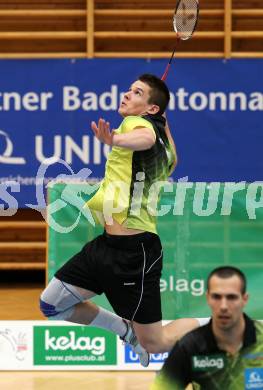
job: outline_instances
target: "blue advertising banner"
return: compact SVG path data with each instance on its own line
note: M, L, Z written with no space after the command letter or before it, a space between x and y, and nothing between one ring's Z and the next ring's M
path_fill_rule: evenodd
M44 202L36 202L36 192L38 187L44 188L50 178L56 178L62 174L70 176L75 175L83 168L89 169L80 173L84 179L88 176L99 180L103 176L105 160L109 148L99 143L93 136L89 123L102 117L108 120L113 128L118 127L121 119L117 111L122 95L140 74L147 73L162 74L167 62L163 59L157 60L128 59L60 60L0 60L0 209L24 207L29 204L44 208ZM259 59L222 61L213 59L176 59L170 71L167 82L171 93L171 99L167 115L176 142L179 158L179 163L173 177L174 181L187 176L189 181L262 181L263 163L262 157L263 133L262 115L263 107L263 81L262 76L263 60Z

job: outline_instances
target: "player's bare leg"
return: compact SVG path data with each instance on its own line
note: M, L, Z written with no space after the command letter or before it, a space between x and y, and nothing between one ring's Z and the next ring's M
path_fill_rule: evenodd
M161 321L155 323L149 324L141 324L134 322L133 325L138 339L140 343L148 352L153 353L157 353L166 352L170 351L173 346L177 340L181 338L183 335L196 328L200 325L198 320L194 318L188 318L184 319L180 319L173 321L168 324L163 326Z

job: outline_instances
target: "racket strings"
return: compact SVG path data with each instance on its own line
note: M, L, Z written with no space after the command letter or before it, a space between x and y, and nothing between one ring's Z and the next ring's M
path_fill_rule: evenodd
M190 38L193 34L195 30L197 24L199 12L199 0L177 0L177 4L173 19L173 25L177 40L173 51L164 73L161 79L165 81L167 77L171 63L173 59L180 40L186 40Z
M182 0L178 2L178 4L174 16L173 21L174 29L178 34L182 40L186 40L190 38L194 31L197 23L198 15L198 4L196 0Z

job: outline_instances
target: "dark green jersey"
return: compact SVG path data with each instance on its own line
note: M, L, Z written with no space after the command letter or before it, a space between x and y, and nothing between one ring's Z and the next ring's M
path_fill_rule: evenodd
M257 321L253 321L245 315L245 333L242 347L235 355L231 355L219 349L212 331L212 322L191 332L186 335L174 346L154 384L151 390L170 390L185 389L187 385L191 383L194 389L217 390L244 390L263 389L263 324Z

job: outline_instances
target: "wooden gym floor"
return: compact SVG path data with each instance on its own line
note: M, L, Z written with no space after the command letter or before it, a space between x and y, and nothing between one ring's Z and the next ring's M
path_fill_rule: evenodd
M0 388L3 390L16 390L20 389L27 390L61 390L66 388L68 390L143 390L148 389L155 375L153 372L148 372L144 373L140 372L84 372L73 371L69 372L0 372Z

